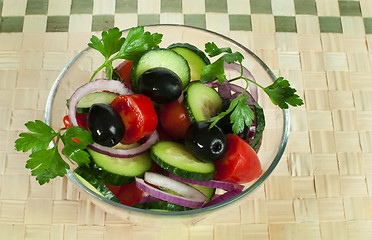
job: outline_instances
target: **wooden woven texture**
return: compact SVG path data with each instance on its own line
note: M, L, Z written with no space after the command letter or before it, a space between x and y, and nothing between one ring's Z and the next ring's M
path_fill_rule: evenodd
M228 239L285 240L299 239L304 240L368 240L372 239L372 16L372 1L302 0L180 0L176 1L166 0L91 0L87 1L77 0L0 0L0 224L0 239L14 240L25 239L29 240L120 239L135 239L224 240ZM66 178L60 178L40 187L24 166L28 156L14 151L14 142L20 132L25 130L24 123L34 119L44 119L44 109L49 90L57 75L73 55L85 47L91 35L113 26L125 28L148 23L178 23L199 26L227 35L248 47L264 60L277 76L285 76L298 90L306 105L290 110L291 118L290 136L286 152L273 174L259 189L228 215L217 217L209 222L190 227L161 229L136 226L110 215L83 198Z

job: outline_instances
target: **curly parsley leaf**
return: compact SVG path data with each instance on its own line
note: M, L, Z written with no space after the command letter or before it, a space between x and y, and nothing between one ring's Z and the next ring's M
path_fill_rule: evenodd
M303 105L303 101L296 93L295 95L296 89L290 87L290 83L282 77L279 77L275 82L267 87L263 88L263 89L268 95L273 103L283 109L287 109L289 107L288 104L292 106L298 106Z
M82 128L81 127L71 126L61 137L62 140L64 144L64 148L62 149L62 153L70 159L78 163L78 164L89 163L90 161L89 154L84 150L86 149L88 144L93 144L93 140L89 132ZM72 139L79 139L80 141L81 142L77 142Z
M230 47L225 48L221 48L217 47L217 45L213 42L209 42L205 44L205 52L211 57L217 56L218 55L224 52L228 53L232 53L232 51Z
M26 152L30 150L33 152L41 151L42 150L46 150L53 138L55 138L58 134L49 126L43 122L39 120L35 120L34 122L30 121L25 124L28 130L33 133L27 132L21 133L18 138L15 142L15 149L18 151Z
M128 35L123 45L118 53L114 58L125 59L135 61L147 51L159 48L158 44L162 41L162 34L155 33L151 34L150 32L144 32L144 26L138 26L140 27L133 28L129 31Z
M26 164L26 168L31 169L31 175L36 176L36 180L38 181L40 185L47 183L52 179L58 176L62 177L66 174L66 170L69 169L69 165L64 161L60 155L56 146L53 147L53 148L32 153L30 157Z
M91 41L88 45L99 51L105 58L105 62L95 71L91 77L90 81L92 81L95 75L104 68L109 72L106 72L106 77L110 79L112 78L113 69L112 62L117 59L125 59L135 61L147 51L159 48L158 44L162 41L162 34L155 33L145 32L143 26L139 26L131 29L128 34L126 38L119 38L118 30L121 35L121 33L118 29L114 28L109 30L104 33L106 41L103 40L103 44L98 42L96 37L92 37ZM110 57L113 53L117 53L114 56ZM106 43L111 45L110 46L106 46L105 42ZM112 53L108 58L107 56L111 53Z
M102 37L102 41L96 36L92 36L90 40L91 41L88 45L88 46L97 50L106 58L104 59L109 59L109 57L118 52L121 48L125 40L126 39L122 37L122 33L119 29L119 28L115 27L115 28L110 29L107 31L103 31L101 35Z
M65 155L72 161L79 163L86 163L90 161L88 153L84 151L88 144L92 144L93 141L89 132L82 128L78 127L69 127L63 135L54 131L53 129L43 122L39 120L35 120L34 122L30 121L25 124L26 126L32 133L28 132L21 133L15 143L15 150L25 152L32 149L32 153L29 155L30 159L26 163L25 167L31 170L31 175L35 176L40 185L48 182L52 179L58 176L64 176L69 166L63 159L60 154L57 147L60 139L62 139L64 146L62 152ZM49 145L54 138L56 138L54 146L49 149L47 149ZM81 142L75 142L72 138L78 138Z
M234 133L237 134L243 132L245 125L249 127L252 123L252 122L255 117L254 113L250 107L245 100L248 97L241 97L237 105L232 113L230 117L231 122L233 123L232 128ZM238 95L241 96L243 95Z
M202 83L211 82L217 79L221 83L226 82L225 66L225 62L228 64L239 63L243 71L242 63L244 56L238 52L232 52L231 48L220 48L213 42L208 42L205 46L205 51L210 57L214 57L223 54L222 56L210 64L203 67L200 79ZM240 79L244 79L247 83L250 82L261 88L269 97L273 103L283 109L290 107L287 105L296 106L303 105L303 100L296 94L296 89L290 87L289 82L282 77L278 78L274 83L266 87L264 87L254 81L243 76L242 72L239 76L228 81L234 81ZM246 102L242 93L235 99L231 103L227 110L212 118L209 120L212 122L211 127L215 125L218 121L230 113L231 113L230 120L233 125L233 132L237 134L243 130L245 126L250 126L255 116L252 110ZM263 114L261 107L255 107L259 112ZM264 126L260 127L264 129ZM259 142L255 143L259 145Z
M225 53L218 59L214 62L210 64L205 66L202 68L201 77L200 81L204 83L206 82L210 82L216 79L217 78L222 84L226 79L224 63L225 62L229 64L236 62L237 62L241 63L244 58L244 57L241 53L237 52L232 52L231 48L218 48L216 44L213 42L209 42L205 44L205 52L211 57L217 56L218 55L222 53Z
M242 133L246 125L247 126L249 127L252 123L252 122L255 117L254 113L250 107L245 100L249 98L248 97L241 94L234 98L230 104L228 109L225 111L220 113L216 116L210 119L211 123L210 128L214 126L217 122L231 113L230 118L230 122L233 123L232 128L233 132L236 134Z

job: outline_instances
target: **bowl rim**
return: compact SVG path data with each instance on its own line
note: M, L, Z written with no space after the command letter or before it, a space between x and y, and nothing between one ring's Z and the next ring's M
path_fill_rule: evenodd
M285 150L289 136L289 130L290 122L289 109L282 109L283 115L283 128L281 142L278 151L268 169L250 186L240 194L221 203L202 208L185 211L169 211L171 212L154 211L131 207L112 201L97 194L80 182L70 170L67 170L67 175L70 179L87 193L105 203L125 210L129 212L135 212L148 215L159 216L167 216L171 217L180 216L186 216L205 213L214 210L220 209L225 206L229 205L241 199L254 190L264 182L273 171L278 164ZM203 31L224 39L236 45L251 55L266 71L274 82L277 78L271 70L258 56L245 46L234 40L220 33L199 27L180 24L148 24L143 27L160 27L165 26L189 28ZM91 47L86 47L74 56L61 71L52 86L48 96L45 111L45 123L50 125L52 104L59 84L73 63ZM128 31L132 28L128 28L120 31L124 32Z

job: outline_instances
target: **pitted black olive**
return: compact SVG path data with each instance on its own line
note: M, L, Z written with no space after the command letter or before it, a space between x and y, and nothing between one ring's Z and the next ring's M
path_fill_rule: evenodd
M204 162L213 162L219 159L225 153L226 149L226 139L225 135L221 129L217 126L210 127L210 123L206 121L202 121L195 123L191 124L186 133L185 138L185 142L187 149L191 152L193 156L200 160Z
M93 140L97 143L104 146L110 147L114 146L121 141L124 135L125 129L124 123L123 123L122 119L117 111L109 105L100 103L96 104L93 104L90 108L87 118L87 124L88 128L92 135Z
M182 91L182 82L178 75L172 71L166 68L158 67L156 68L150 69L146 71L139 77L138 84L138 88L140 93L145 95L149 97L153 101L157 103L168 103L176 100L181 95Z

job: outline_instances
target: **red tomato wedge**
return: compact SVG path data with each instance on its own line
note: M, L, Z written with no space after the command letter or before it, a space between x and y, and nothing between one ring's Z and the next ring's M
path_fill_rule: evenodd
M216 169L216 173L214 177L215 180L224 181L228 182L233 183L241 184L249 182L257 178L262 172L261 164L258 157L256 153L250 145L237 135L233 134L227 134L227 150L223 157L215 162Z
M156 129L158 122L158 118L153 105L152 101L147 96L140 94L134 94L132 95L121 95L117 97L112 101L111 106L118 111L124 123L126 130L123 138L121 141L122 144L130 144L134 143L138 141L142 138L150 135Z
M135 182L134 182L130 184L125 184L120 186L116 186L106 185L121 202L123 204L129 206L131 206L139 203L144 194L144 192L138 188L137 187Z
M131 83L130 79L131 71L133 63L133 61L127 60L125 60L114 69L115 72L120 75L120 77L125 85L131 88Z
M77 113L76 116L77 121L78 125L79 126L87 130L88 130L87 123L87 113ZM65 115L63 119L63 122L67 130L70 126L71 128L71 123L69 118L68 115Z
M167 104L161 104L159 111L159 121L162 128L168 135L172 137L176 140L183 139L187 130L191 123L185 109L183 102L177 101L172 102Z

